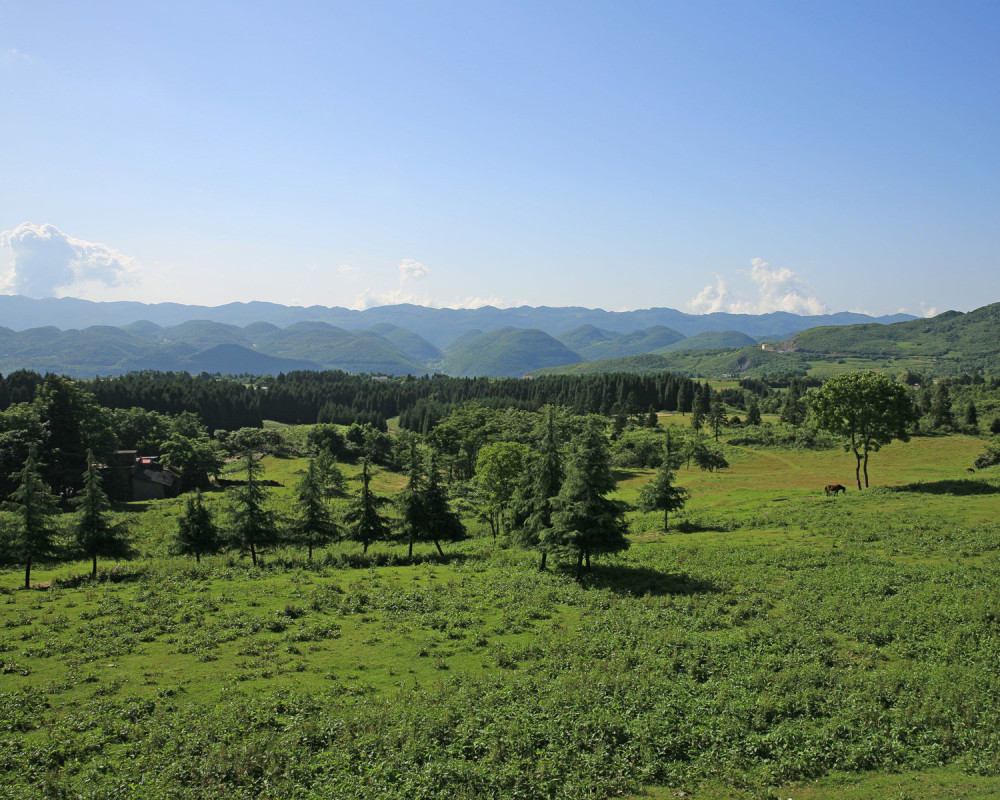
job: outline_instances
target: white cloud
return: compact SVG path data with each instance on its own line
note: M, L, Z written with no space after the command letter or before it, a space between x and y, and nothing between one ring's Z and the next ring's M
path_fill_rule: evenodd
M937 316L939 314L939 310L934 306L930 306L922 300L920 306L921 310L921 314L926 318Z
M761 314L779 311L804 315L818 315L828 313L828 307L788 268L773 268L759 257L751 260L751 269L748 276L751 284L750 291L757 296L749 298L743 294L730 292L726 280L717 275L714 283L705 286L689 303L689 307L697 313L727 312L732 313Z
M402 281L408 278L417 279L422 278L430 274L430 270L425 265L418 261L408 258L401 261L398 267Z
M342 274L347 274L352 272L356 269L352 265L346 264L340 264L337 269Z
M17 293L33 297L59 296L88 287L114 287L129 282L138 268L138 262L106 245L73 238L63 233L51 224L37 225L26 221L11 230L0 232L0 247L9 247L12 255L8 273L0 279L0 288L7 293Z
M30 61L30 57L24 53L15 48L9 48L4 54L4 61L16 61L25 62Z

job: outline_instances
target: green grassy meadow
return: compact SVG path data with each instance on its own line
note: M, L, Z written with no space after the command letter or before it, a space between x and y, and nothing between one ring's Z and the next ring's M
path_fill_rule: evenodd
M1000 470L965 471L984 443L955 435L896 442L870 458L871 489L856 491L853 456L844 452L726 447L731 469L715 474L681 468L676 477L692 496L664 533L661 515L630 512L632 548L619 557L600 559L580 583L558 568L539 572L536 555L492 542L483 524L468 519L473 538L438 555L431 544L418 550L411 565L400 546L336 544L307 560L301 549L267 551L257 569L237 553L195 560L167 555L182 499L130 504L119 513L132 519L141 558L125 564L104 563L96 584L84 562L33 571L40 588L24 591L22 571L0 572L0 797L49 798L369 798L605 798L885 798L992 797L1000 792ZM276 509L287 511L305 459L268 457L264 462ZM632 502L652 470L621 470L617 496ZM402 488L404 477L380 469L372 485L388 496ZM848 486L845 496L825 497L828 482ZM206 502L221 515L226 498L214 491ZM686 416L662 415L661 424L689 424Z

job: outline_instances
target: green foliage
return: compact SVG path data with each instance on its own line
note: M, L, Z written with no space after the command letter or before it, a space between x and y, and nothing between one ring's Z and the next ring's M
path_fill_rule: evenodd
M176 555L195 555L197 563L201 563L201 556L216 554L222 550L223 541L211 512L204 504L201 491L197 490L187 498L183 513L178 517L172 552Z
M245 472L245 479L242 485L229 489L229 532L235 547L243 552L249 552L254 566L258 566L258 553L275 545L281 540L277 516L273 510L267 508L268 494L261 482L260 475L261 467L252 454L248 454L241 463Z
M25 564L25 588L30 588L31 567L34 563L54 559L58 554L58 540L60 528L56 520L58 502L42 479L42 466L39 462L37 446L31 445L22 469L16 474L17 488L10 496L6 507L16 514L16 523L7 543L8 553L3 560L19 562Z
M207 488L210 475L217 475L224 463L217 451L213 448L212 443L207 437L190 438L180 433L174 433L162 446L162 460L166 466L180 473L187 488Z
M102 487L102 479L95 463L93 453L87 450L88 465L83 477L83 490L72 502L77 510L73 528L77 548L82 555L92 560L92 579L96 580L98 558L128 559L134 555L126 522L114 522L110 513L110 502Z
M387 541L391 538L389 525L386 519L377 509L387 503L389 499L375 495L370 486L371 476L368 461L362 458L361 488L344 513L344 519L347 539L362 544L363 553L367 553L369 546L376 542Z
M308 559L312 559L314 547L325 545L340 538L341 532L327 503L328 489L329 466L318 464L316 459L310 459L306 473L298 484L294 518L292 526L292 535L295 541L306 546L308 550Z
M619 552L628 548L627 527L624 518L625 509L623 503L606 497L616 486L611 471L607 442L602 431L595 425L590 425L574 438L566 464L565 480L553 504L552 525L544 534L544 546L547 551L576 562L578 578L585 563L589 570L591 556Z
M664 531L668 531L668 520L669 512L679 510L683 508L689 496L689 492L682 487L674 485L674 475L669 466L670 458L665 456L663 465L657 471L652 481L644 485L640 490L638 501L638 508L645 512L662 511L664 515Z
M515 442L499 442L481 447L477 457L475 478L482 500L482 506L489 522L494 540L507 529L506 515L527 462L529 450L528 446Z
M859 372L840 375L826 382L823 387L811 396L811 409L819 427L845 438L844 447L856 456L856 479L859 491L861 487L860 471L863 465L866 488L868 484L867 464L870 452L876 452L894 440L909 441L908 429L915 420L913 405L906 388L883 374L871 372Z

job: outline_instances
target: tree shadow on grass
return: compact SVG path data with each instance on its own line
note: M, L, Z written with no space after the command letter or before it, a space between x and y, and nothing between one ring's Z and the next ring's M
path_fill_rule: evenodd
M584 587L608 589L617 594L627 596L640 596L687 595L719 592L721 590L713 583L696 579L682 573L668 573L642 567L594 564L590 572L584 572L581 583Z
M895 487L890 487L892 492L903 492L963 496L1000 494L1000 487L986 482L964 479L955 479L927 482L917 482Z

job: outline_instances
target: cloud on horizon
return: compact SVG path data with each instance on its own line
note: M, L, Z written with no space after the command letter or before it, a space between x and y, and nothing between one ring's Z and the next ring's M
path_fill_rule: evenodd
M88 286L110 287L121 286L133 278L138 268L137 261L106 245L74 238L63 233L52 224L37 225L25 222L8 231L0 232L0 247L9 247L11 252L10 268L5 275L0 275L0 291L40 298L65 295L70 292L80 292Z
M820 301L813 291L788 268L773 268L760 258L753 258L749 277L757 298L749 298L742 293L733 293L721 275L715 275L715 282L704 287L687 305L696 313L707 313L722 312L746 314L761 314L779 311L803 315L819 315L829 313L828 306Z

